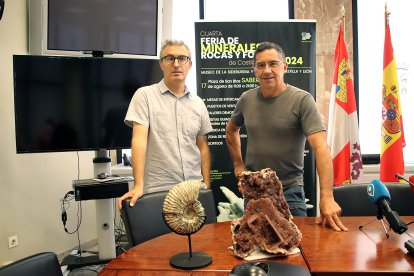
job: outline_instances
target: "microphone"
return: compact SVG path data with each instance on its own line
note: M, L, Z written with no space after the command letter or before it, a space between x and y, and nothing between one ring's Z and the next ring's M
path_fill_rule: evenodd
M390 226L392 230L396 233L401 234L405 232L408 228L406 224L402 221L397 212L392 211L390 204L391 196L387 188L380 180L374 180L368 185L367 190L368 196L371 201L372 202L377 205L378 210L380 215L384 215Z
M397 173L396 172L395 176L397 179L402 180L403 180L410 185L410 188L413 193L414 191L414 175L409 177L409 180L408 180L401 175Z

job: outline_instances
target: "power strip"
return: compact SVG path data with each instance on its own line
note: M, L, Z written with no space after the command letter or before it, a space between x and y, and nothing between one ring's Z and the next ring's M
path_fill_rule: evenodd
M414 254L414 239L411 239L409 240L404 243L405 248L407 249L409 253Z

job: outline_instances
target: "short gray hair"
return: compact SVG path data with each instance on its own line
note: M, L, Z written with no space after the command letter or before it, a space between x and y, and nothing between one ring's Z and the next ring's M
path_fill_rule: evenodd
M162 45L161 47L159 59L163 58L163 53L166 47L171 46L183 46L187 49L189 57L191 58L191 52L189 48L183 41L179 40L165 40Z

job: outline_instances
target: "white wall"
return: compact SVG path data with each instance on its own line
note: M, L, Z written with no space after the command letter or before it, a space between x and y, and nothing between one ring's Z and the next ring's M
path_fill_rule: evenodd
M6 0L5 9L0 25L0 127L1 131L0 142L0 264L22 258L28 255L44 251L51 251L59 253L78 245L77 235L69 235L64 232L61 221L60 200L72 187L72 180L77 178L77 157L76 152L60 153L26 154L16 154L15 145L15 139L12 54L28 54L27 0ZM82 243L96 238L95 205L93 201L86 201L82 203L83 216L80 231L80 239ZM80 178L90 178L93 174L92 158L96 154L93 152L79 152L80 168ZM68 212L68 230L73 230L76 222L77 203L73 202ZM16 234L18 235L19 246L8 249L8 237Z

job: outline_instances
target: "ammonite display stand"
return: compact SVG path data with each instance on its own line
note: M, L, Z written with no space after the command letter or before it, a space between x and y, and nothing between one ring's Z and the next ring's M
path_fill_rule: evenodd
M187 234L189 247L189 251L181 253L175 255L170 258L170 263L173 267L186 270L190 270L200 268L206 267L212 263L212 257L207 254L203 252L192 252L191 234L198 232L204 224L204 222L200 227L191 233ZM165 219L164 212L163 214L164 220L169 228L174 232L180 235L184 235L177 232L169 226ZM204 221L206 217L204 215Z
M170 258L170 263L173 267L181 269L190 270L205 267L212 263L212 259L208 254L201 252L192 252L191 235L199 231L205 223L206 219L205 211L198 198L201 185L201 180L187 180L176 185L169 191L164 200L162 216L166 224L174 233L188 236L189 252L180 253Z

